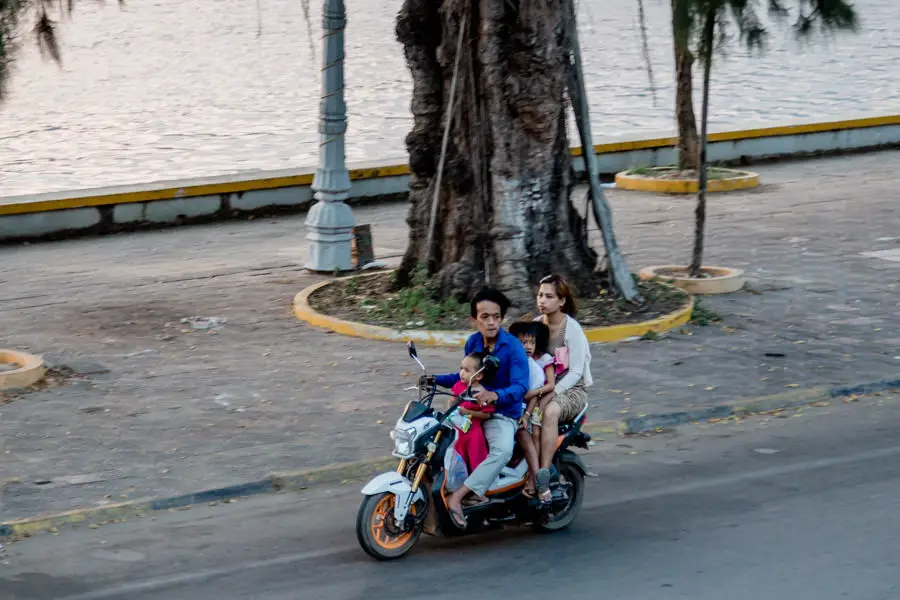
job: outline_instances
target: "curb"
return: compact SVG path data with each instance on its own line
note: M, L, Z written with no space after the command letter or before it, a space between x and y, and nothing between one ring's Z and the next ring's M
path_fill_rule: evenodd
M296 318L318 328L326 329L342 335L378 341L404 342L413 341L417 344L428 346L463 347L472 331L434 330L403 330L349 321L322 314L311 307L309 301L312 294L338 280L327 280L309 286L296 295L293 304L293 311ZM621 341L633 337L640 337L651 331L661 333L687 323L691 318L695 300L689 293L687 302L677 310L657 318L641 322L590 328L584 330L589 342L596 343L604 343ZM376 276L384 272L342 278Z
M801 406L828 399L857 395L868 394L900 387L900 379L893 379L855 385L838 387L820 387L740 400L700 409L627 418L623 420L623 430L627 433L634 434L703 420L764 412Z
M622 171L615 175L616 189L672 194L692 194L698 192L699 183L697 179L656 179L649 175L629 175L630 171ZM727 192L757 187L760 182L758 174L754 172L730 169L724 169L717 167L721 170L729 170L737 175L723 179L710 179L707 183L707 192L712 193ZM651 168L650 171L661 170L666 167Z
M397 461L393 456L272 475L260 480L165 498L136 500L108 506L83 508L61 513L0 523L0 539L8 538L17 539L45 532L56 532L60 527L85 525L91 527L120 522L128 518L141 518L157 512L269 493L300 490L319 485L341 483L349 479L362 478L395 468ZM587 423L584 429L589 434L614 433L624 435L640 433L703 420L756 413L805 405L822 400L859 394L868 394L900 387L900 378L847 386L814 388L779 394L746 399L702 409L636 417L619 420L600 420Z
M297 491L316 485L340 483L348 479L370 476L382 471L395 468L398 459L391 457L350 463L346 463L299 471L273 474L260 480L163 498L146 498L104 506L80 508L65 512L21 519L0 523L0 539L28 537L42 532L54 532L64 526L96 526L120 522L128 518L142 518L153 513L176 509L183 509L193 506L283 491Z

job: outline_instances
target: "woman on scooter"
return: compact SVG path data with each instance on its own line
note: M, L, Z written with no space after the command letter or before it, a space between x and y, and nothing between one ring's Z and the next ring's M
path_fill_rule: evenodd
M550 494L550 488L542 484L550 479L549 472L556 449L559 424L573 420L586 407L587 397L586 388L592 385L590 345L582 327L575 318L577 308L574 294L564 277L552 273L540 280L537 296L537 307L541 315L535 319L547 325L550 331L549 351L554 357L557 378L554 390L555 396L543 410L540 455L540 469L538 478L538 493L542 500Z

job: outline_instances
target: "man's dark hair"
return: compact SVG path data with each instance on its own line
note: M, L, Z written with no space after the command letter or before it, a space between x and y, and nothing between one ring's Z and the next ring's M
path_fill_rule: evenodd
M511 304L509 300L503 293L496 289L491 287L484 287L473 296L470 303L470 315L473 319L477 317L477 306L479 302L488 301L497 304L500 308L501 318L505 317L507 311Z
M509 329L509 333L518 338L525 337L533 337L535 340L535 350L536 354L541 355L548 353L549 347L549 339L550 335L548 326L542 322L538 321L519 321L510 325Z

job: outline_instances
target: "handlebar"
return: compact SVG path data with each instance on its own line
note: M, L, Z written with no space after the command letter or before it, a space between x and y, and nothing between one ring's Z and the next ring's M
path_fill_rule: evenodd
M423 390L421 385L417 385L405 389L410 390L417 390L424 391L426 396L428 405L430 406L435 396L448 396L456 398L455 402L449 406L445 413L440 413L438 422L441 426L457 408L464 402L468 401L478 403L477 399L472 396L468 388L464 393L457 396L449 392L442 391L437 389L437 385L435 382L429 389Z

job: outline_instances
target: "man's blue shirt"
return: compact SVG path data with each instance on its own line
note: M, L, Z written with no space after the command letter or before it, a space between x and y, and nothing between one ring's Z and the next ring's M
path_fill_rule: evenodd
M484 379L483 386L499 395L496 404L496 413L513 419L521 417L524 412L525 405L524 398L530 382L528 359L526 352L520 341L501 327L491 355L499 360L500 365L493 377ZM483 336L479 331L469 337L465 345L465 354L468 355L473 352L480 352L486 355ZM435 376L435 381L440 387L450 388L460 380L459 373Z

